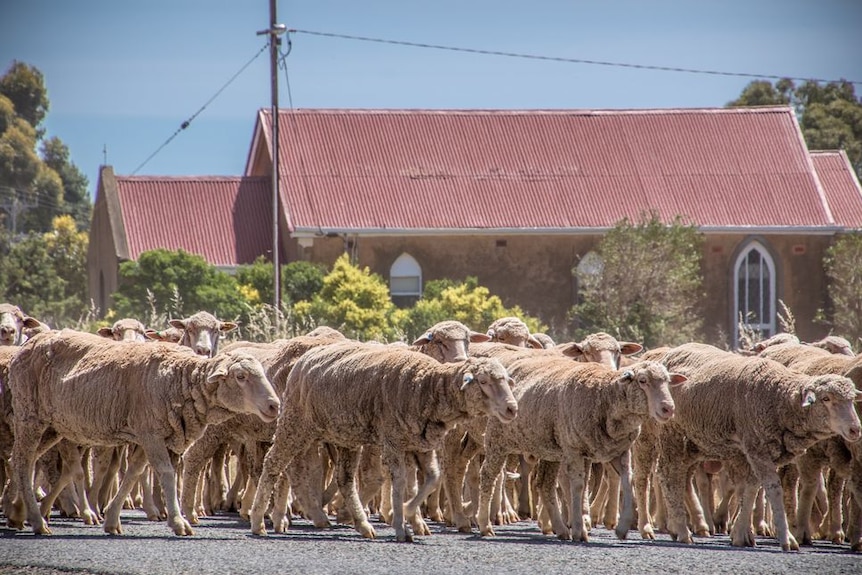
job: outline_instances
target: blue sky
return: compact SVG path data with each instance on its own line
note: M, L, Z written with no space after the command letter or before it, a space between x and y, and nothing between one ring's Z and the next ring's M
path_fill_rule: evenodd
M278 0L278 21L293 29L412 42L574 59L783 76L862 81L862 2L855 0L530 0ZM69 145L72 159L87 176L94 192L104 149L117 174L131 174L265 45L256 31L269 27L269 0L0 0L0 74L16 59L35 66L44 74L51 107L43 127ZM281 108L380 108L585 109L720 107L736 97L753 78L683 73L502 57L333 38L298 32L291 35L292 50L287 60L290 91L283 70L279 79ZM144 175L235 175L242 174L258 109L270 107L270 63L266 51L137 173Z

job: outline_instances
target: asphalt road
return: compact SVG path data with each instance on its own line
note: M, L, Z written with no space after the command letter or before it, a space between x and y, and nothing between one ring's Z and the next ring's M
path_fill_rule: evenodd
M31 532L0 529L0 575L19 573L30 575L91 574L252 574L259 575L299 573L314 574L463 573L473 575L509 573L669 574L678 573L705 575L716 573L751 574L791 573L825 575L835 573L862 574L862 554L850 554L847 547L822 542L798 552L782 553L773 538L758 538L758 547L749 549L732 548L726 535L697 540L693 546L673 543L667 535L659 535L656 541L642 541L637 531L631 531L627 540L619 541L611 531L594 527L589 544L574 544L541 534L533 521L495 528L498 537L487 538L459 533L440 524L430 523L432 536L416 538L417 543L396 543L393 529L376 522L377 540L364 540L350 527L338 526L330 530L318 530L305 520L297 520L286 534L255 537L237 514L224 514L204 519L193 537L175 537L164 523L151 523L138 511L123 511L124 536L108 536L98 527L84 526L79 520L51 518L52 536L34 536Z

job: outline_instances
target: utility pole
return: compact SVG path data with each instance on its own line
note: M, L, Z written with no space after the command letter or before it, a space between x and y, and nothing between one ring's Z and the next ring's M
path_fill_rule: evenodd
M274 269L273 275L274 295L274 307L280 311L281 297L280 291L279 240L278 226L279 210L279 142L278 115L278 64L279 48L281 41L279 37L286 32L286 25L277 23L276 10L277 0L269 0L270 22L269 29L258 31L257 35L270 35L271 93L271 127L272 139L271 146L272 168L272 223L273 245L272 257Z
M17 234L17 227L18 215L31 208L37 207L39 203L33 202L26 202L19 199L19 190L11 187L3 187L2 190L10 192L8 198L4 197L0 203L0 210L6 211L9 216L9 222L11 237L15 238Z

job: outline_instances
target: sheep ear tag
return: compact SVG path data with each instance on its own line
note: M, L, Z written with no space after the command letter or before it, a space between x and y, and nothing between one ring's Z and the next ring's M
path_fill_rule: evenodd
M804 394L802 403L802 407L808 407L816 402L816 397L813 391L807 390Z
M465 373L463 378L463 382L460 388L461 392L462 391L466 388L468 384L472 382L474 378L473 374L469 372L468 372L466 373Z

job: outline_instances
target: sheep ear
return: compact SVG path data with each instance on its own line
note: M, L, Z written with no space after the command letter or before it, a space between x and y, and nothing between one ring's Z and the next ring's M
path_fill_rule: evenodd
M414 341L411 345L417 346L424 345L431 342L433 340L433 336L432 332L428 332L422 336Z
M637 353L643 350L643 345L633 342L619 342L620 346L620 354L628 356Z
M111 327L101 327L97 332L97 334L103 337L108 338L112 338L113 336L113 331Z
M178 329L185 329L185 321L180 319L170 319L169 322L170 325Z
M472 343L478 343L490 341L491 337L489 335L471 331L469 335L469 341Z
M670 373L670 385L675 386L680 385L686 382L689 379L685 375L678 373Z
M460 388L461 391L465 390L468 384L472 382L474 378L473 374L469 372L466 372L463 377L463 382Z
M211 384L223 379L227 377L227 368L222 365L216 368L207 378L207 383Z
M809 389L804 391L803 395L802 406L804 408L810 406L816 402L816 397L815 392Z

